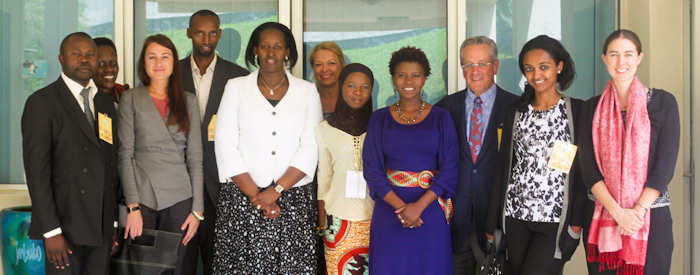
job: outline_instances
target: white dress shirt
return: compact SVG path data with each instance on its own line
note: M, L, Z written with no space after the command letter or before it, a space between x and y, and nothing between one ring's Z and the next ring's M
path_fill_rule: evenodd
M77 101L82 111L85 112L84 107L83 98L81 93L84 88L89 88L89 104L93 117L95 114L94 109L94 105L93 100L98 90L93 80L91 78L89 81L88 86L83 87L82 85L71 79L63 73L61 73L61 77Z
M212 61L209 66L205 70L205 74L201 76L201 72L196 63L194 59L193 55L190 55L190 60L192 71L194 85L196 94L198 98L200 114L200 120L203 121L212 82L215 68L218 59L216 53L214 53L214 57Z
M304 173L305 177L295 184L294 187L302 186L312 181L317 167L318 151L315 135L316 126L322 121L322 114L320 98L315 85L307 81L297 78L286 71L289 87L285 95L276 106L272 106L258 88L257 81L259 70L255 70L247 76L230 79L225 87L218 112L215 133L215 149L220 182L230 182L231 177L248 172L258 187L266 187L281 177L289 167L295 167Z

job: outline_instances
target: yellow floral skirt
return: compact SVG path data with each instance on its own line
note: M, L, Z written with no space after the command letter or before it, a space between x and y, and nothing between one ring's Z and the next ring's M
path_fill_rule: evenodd
M325 250L325 255L328 275L353 275L368 274L369 244L370 224L372 219L354 222L340 219L329 215L326 218L326 228L324 236Z

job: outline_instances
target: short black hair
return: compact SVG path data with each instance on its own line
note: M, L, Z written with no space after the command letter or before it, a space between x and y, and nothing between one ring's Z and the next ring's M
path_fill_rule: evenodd
M66 45L70 39L71 37L76 36L82 38L86 38L92 40L92 37L86 33L84 32L75 32L66 36L62 41L60 45L60 54L64 54L64 52Z
M189 24L188 28L191 28L192 26L192 22L194 17L196 16L211 17L215 17L218 23L220 23L220 20L217 14L210 10L204 9L196 12L191 16L189 20Z
M430 76L431 70L429 62L425 53L421 49L409 46L400 49L392 54L389 64L390 74L394 77L395 70L398 65L403 62L415 62L419 64L424 69L424 73L425 77Z
M97 38L93 38L93 40L97 47L105 45L111 47L114 51L116 56L117 50L115 46L115 45L111 39L104 37L99 37Z
M295 40L291 30L284 25L276 22L266 22L257 27L252 33L246 49L245 56L246 66L251 69L251 65L258 67L257 61L255 57L254 49L259 43L261 33L266 30L270 29L274 29L279 31L282 33L285 40L285 47L291 51L288 57L289 67L293 68L297 62L298 58L298 53Z

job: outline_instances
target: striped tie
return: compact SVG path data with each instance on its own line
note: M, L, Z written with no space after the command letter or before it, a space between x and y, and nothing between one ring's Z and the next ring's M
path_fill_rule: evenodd
M83 89L80 94L83 98L84 111L87 119L92 129L93 128L94 130L94 125L95 121L94 117L90 108L89 97L89 87Z

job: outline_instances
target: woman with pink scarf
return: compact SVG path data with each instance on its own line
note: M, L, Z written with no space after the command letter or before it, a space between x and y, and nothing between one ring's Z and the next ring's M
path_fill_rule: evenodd
M579 157L584 184L590 189L584 237L588 263L589 274L669 274L673 247L672 222L669 206L670 202L667 186L672 179L679 149L680 129L678 106L675 97L664 90L644 87L635 74L644 56L639 38L631 31L622 29L614 32L605 40L602 57L611 78L601 96L594 97L584 103L581 113L582 126L579 132Z

